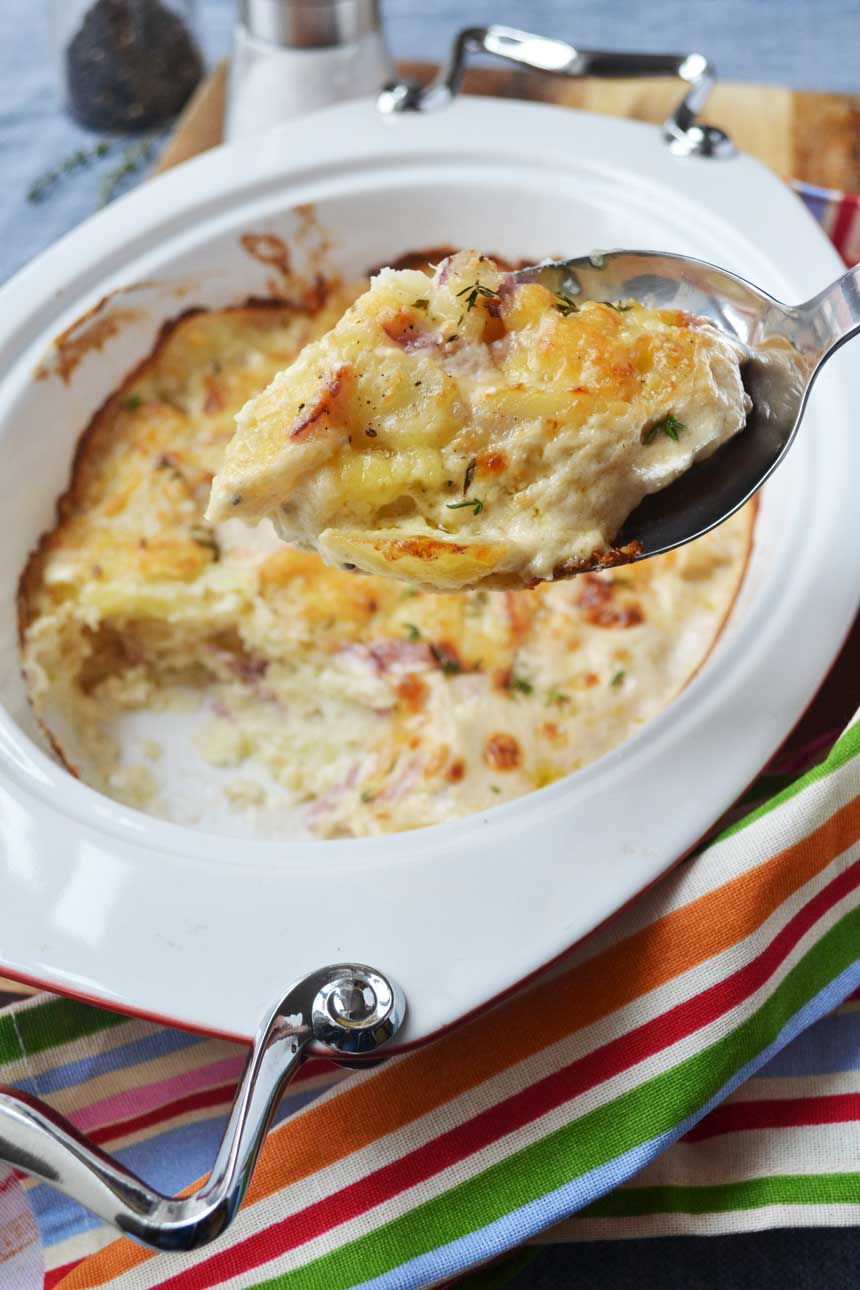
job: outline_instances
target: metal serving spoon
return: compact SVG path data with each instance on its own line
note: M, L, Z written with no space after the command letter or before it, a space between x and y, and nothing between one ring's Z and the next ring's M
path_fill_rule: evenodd
M745 428L707 459L691 468L670 486L644 499L628 518L615 540L616 547L640 543L635 560L653 556L695 539L727 519L758 490L786 454L799 428L813 381L824 362L848 339L860 332L860 266L855 267L810 300L794 307L782 304L746 280L706 262L678 255L647 252L615 251L577 259L549 262L515 271L518 282L536 282L578 300L614 301L631 298L653 308L676 308L704 318L745 347L750 356L743 366L743 381L753 404Z

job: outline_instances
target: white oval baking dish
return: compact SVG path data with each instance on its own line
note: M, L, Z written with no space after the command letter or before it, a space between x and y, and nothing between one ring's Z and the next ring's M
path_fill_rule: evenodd
M379 839L320 841L249 840L164 823L111 802L75 780L44 750L33 728L18 671L13 597L19 572L65 484L77 433L120 378L149 348L162 322L191 304L221 304L266 292L267 271L242 251L239 234L270 231L286 239L307 264L320 251L315 226L330 240L326 261L348 276L419 246L476 244L513 257L580 254L596 247L643 247L694 254L740 271L785 300L806 298L838 274L837 256L801 205L777 177L751 159L674 156L654 128L552 107L470 98L435 113L383 119L370 101L319 111L250 143L216 150L143 187L84 225L19 274L0 293L0 438L5 466L0 482L4 534L0 563L0 965L6 973L122 1008L232 1035L250 1036L264 1007L300 975L344 958L372 963L402 985L410 1008L400 1044L420 1041L489 1001L559 954L625 903L687 851L752 778L806 706L850 625L860 594L860 546L844 540L855 512L860 446L852 418L860 400L860 378L847 353L836 357L816 385L807 422L789 459L765 489L748 576L730 622L705 668L669 708L630 742L568 780L461 822ZM57 334L115 289L99 318L122 317L122 325L80 364L67 386L57 375L33 380ZM314 203L316 226L296 207Z

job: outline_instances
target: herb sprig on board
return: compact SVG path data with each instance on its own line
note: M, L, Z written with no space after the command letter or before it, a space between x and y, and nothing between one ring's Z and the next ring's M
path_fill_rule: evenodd
M123 181L145 167L154 155L155 145L155 138L149 137L129 146L123 151L118 165L110 170L105 176L100 187L99 204L104 207L114 200Z
M107 156L111 151L111 142L101 141L92 148L76 150L56 166L49 170L32 182L27 194L27 200L34 205L44 202L59 183L65 178L90 167L96 162Z
M90 148L77 149L62 161L34 180L27 193L27 200L32 204L39 204L48 199L59 184L67 178L92 167L98 162L115 153L116 144L107 140L103 140ZM114 199L123 181L141 170L154 156L156 140L153 135L139 140L127 146L120 155L118 163L104 174L99 191L99 205L103 207Z

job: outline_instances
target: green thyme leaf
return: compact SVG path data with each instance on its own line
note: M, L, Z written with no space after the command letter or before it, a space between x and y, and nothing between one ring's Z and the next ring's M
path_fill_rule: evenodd
M610 681L610 685L613 687L619 687L625 678L626 673L624 669L620 669L615 672Z
M482 500L477 498L473 498L454 503L446 504L447 509L459 510L465 507L471 507L475 516L481 513L484 508L484 504Z
M155 468L160 471L169 471L171 478L176 481L182 484L188 484L183 472L172 457L167 454L162 454L157 459L155 463Z
M660 431L676 443L679 441L679 431L688 429L674 414L669 413L666 417L652 425L644 435L642 440L643 444L651 444L656 437Z
M485 287L477 281L456 293L457 298L465 297L467 312L470 312L474 307L479 297L492 298L497 298L499 293L495 290Z
M547 691L546 702L548 706L562 706L570 701L570 697L556 687L552 687Z
M207 525L196 523L191 526L190 534L192 541L210 552L214 563L221 559L221 550L215 534Z
M132 412L138 409L143 404L143 399L141 395L134 393L123 400L122 407L127 411Z
M521 675L513 674L509 683L509 688L520 692L529 695L533 693L534 687L532 683L525 677Z
M574 313L579 312L579 306L575 300L567 294L563 292L554 292L557 301L554 305L555 310L560 313L563 317L567 317Z
M405 623L404 628L409 639L416 642L422 638L422 633L418 626L413 623Z
M431 643L430 648L431 653L437 665L444 675L455 675L461 672L462 668L458 659L447 648Z
M419 298L412 302L413 308L421 309L426 311L429 307L429 298Z
M606 301L605 304L615 311L621 313L629 311L633 308L633 303L625 304L619 301L614 302Z
M27 199L30 203L37 204L45 200L60 181L65 177L87 168L95 162L109 154L111 150L111 144L103 140L91 149L79 149L43 175L34 180L27 194Z
M114 200L120 187L126 179L145 167L153 157L155 149L155 139L149 136L125 148L118 165L106 173L100 188L100 206L104 207Z

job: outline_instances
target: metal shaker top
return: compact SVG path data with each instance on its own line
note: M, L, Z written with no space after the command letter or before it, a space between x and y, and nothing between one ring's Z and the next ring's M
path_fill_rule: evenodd
M239 0L239 19L251 36L285 48L304 49L335 47L352 44L368 33L380 29L379 0Z

